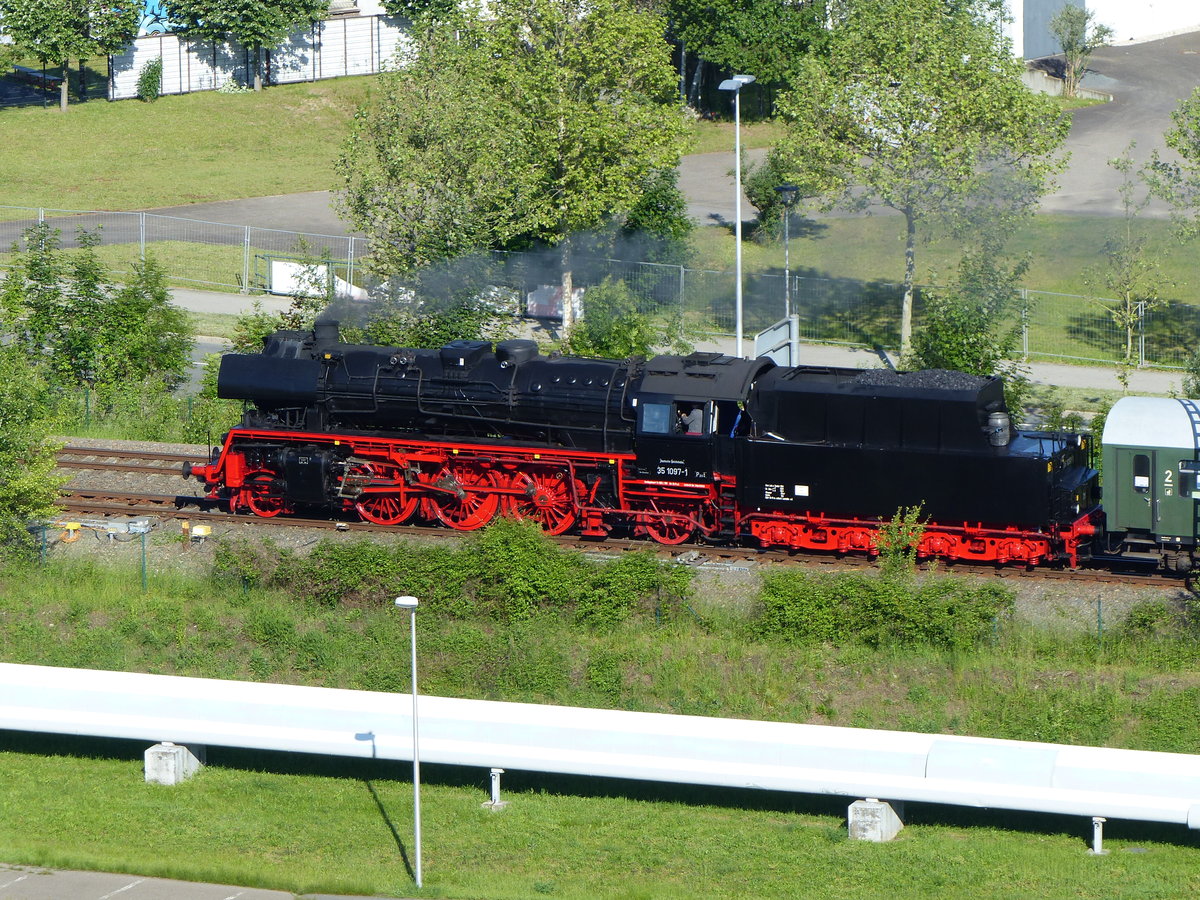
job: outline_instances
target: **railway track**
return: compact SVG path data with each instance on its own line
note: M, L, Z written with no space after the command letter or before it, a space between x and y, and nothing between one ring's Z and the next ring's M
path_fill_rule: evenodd
M104 471L149 474L180 475L182 465L186 462L201 463L208 461L204 456L191 454L154 451L76 446L65 446L58 452L57 463L59 469Z
M313 529L361 533L399 533L443 538L461 535L440 526L382 526L358 520L293 516L265 518L231 513L217 502L193 495L111 490L102 488L68 487L63 498L64 508L74 516L154 517L163 520L185 520L217 524ZM796 562L839 570L872 569L875 563L866 557L793 554L785 550L761 550L746 547L691 545L668 547L644 540L613 537L599 542L566 535L553 538L558 544L587 552L617 553L651 548L664 557L712 567L744 568L765 563ZM207 457L198 454L103 447L67 446L60 450L58 464L63 470L104 472L113 474L180 477L184 462L207 462ZM939 564L922 568L972 575L992 575L1003 578L1132 585L1175 589L1181 586L1181 579L1157 574L1134 574L1088 569L1071 570L1046 568L1027 569Z

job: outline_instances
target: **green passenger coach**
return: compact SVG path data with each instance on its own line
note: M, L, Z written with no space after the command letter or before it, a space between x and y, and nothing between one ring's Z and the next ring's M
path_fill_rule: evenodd
M1126 397L1115 403L1107 418L1103 433L1103 503L1107 518L1107 551L1127 558L1162 564L1169 572L1190 570L1197 541L1200 487L1200 400Z

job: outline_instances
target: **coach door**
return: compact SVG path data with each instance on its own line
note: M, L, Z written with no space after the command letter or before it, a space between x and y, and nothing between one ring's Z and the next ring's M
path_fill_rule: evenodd
M1155 533L1157 528L1159 495L1158 486L1156 452L1149 448L1123 448L1117 457L1118 465L1117 481L1119 498L1121 505L1120 526L1128 530Z

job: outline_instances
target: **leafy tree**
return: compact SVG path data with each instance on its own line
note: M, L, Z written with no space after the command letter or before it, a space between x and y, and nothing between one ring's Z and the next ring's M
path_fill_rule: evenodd
M0 346L0 556L16 556L32 548L31 535L27 529L31 523L50 518L55 514L59 488L64 479L55 475L56 447L50 437L52 426L45 411L53 405L49 386L23 352L16 346Z
M45 370L54 385L111 384L157 378L174 387L182 382L189 364L192 336L186 313L172 305L162 269L151 259L137 265L131 282L113 288L111 275L95 255L98 234L80 231L79 248L69 256L60 250L58 232L43 224L30 228L25 235L25 249L17 258L0 294L11 325L11 341Z
M988 202L988 196L1013 194L1028 186L1019 175L1001 170L979 186L978 202L962 209L950 222L949 233L963 248L954 279L947 284L938 284L925 292L925 312L922 327L913 337L911 354L903 360L906 367L947 369L985 376L1003 376L1008 407L1015 411L1022 409L1031 387L1025 367L1013 360L1018 348L1022 325L1029 312L1019 285L1031 262L1029 254L1014 259L1007 253L1007 243L1020 224L1034 215L1031 205Z
M1063 97L1074 98L1093 52L1112 38L1114 32L1109 26L1096 23L1094 11L1068 2L1050 19L1049 30L1058 42L1064 56Z
M991 0L839 0L830 3L831 19L827 55L810 55L799 65L794 88L779 98L778 106L788 128L785 137L772 152L779 172L795 183L819 192L824 208L866 209L876 204L901 213L905 220L905 258L901 337L901 352L910 350L918 229L954 219L983 204L1014 212L1034 205L1061 164L1055 157L1069 126L1051 99L1032 94L1020 81L1021 67L999 31ZM1005 192L994 189L1001 182L1017 189Z
M135 264L132 280L108 294L105 305L105 320L99 335L102 347L100 372L103 380L110 382L160 377L172 391L184 382L189 365L193 341L192 327L186 312L172 303L163 268L152 256Z
M1162 253L1151 249L1149 235L1140 227L1138 217L1152 198L1149 191L1139 196L1140 173L1131 158L1134 146L1132 142L1120 156L1109 161L1109 165L1122 174L1120 189L1123 214L1115 230L1106 240L1102 249L1103 264L1084 273L1087 282L1117 296L1115 304L1102 303L1115 324L1124 334L1124 346L1117 377L1127 388L1130 370L1138 364L1135 336L1147 310L1161 306L1165 302L1160 292L1170 284L1162 273Z
M641 195L620 225L620 237L628 242L633 241L640 247L640 260L663 263L684 264L690 256L688 241L694 226L687 209L687 199L678 186L679 169L671 168L650 173L645 180Z
M328 15L329 0L269 0L265 2L250 0L164 0L166 16L178 26L177 31L184 35L215 42L234 40L253 51L254 61L254 90L262 90L262 51L277 45L296 27L309 25L322 20Z
M438 21L455 17L459 9L459 0L383 0L383 7L390 16L406 18L412 21Z
M788 83L795 62L807 51L822 41L824 33L824 3L802 3L771 0L667 0L663 5L673 32L685 49L697 55L701 61L707 61L727 70L754 74L760 83L770 87Z
M661 18L637 9L630 0L494 0L484 14L473 6L453 21L429 24L399 56L395 69L381 76L380 91L358 114L337 168L345 181L344 205L354 225L369 234L378 269L388 273L410 272L434 260L450 258L472 249L514 249L541 243L561 248L564 296L571 296L570 237L633 211L657 172L676 167L686 138L682 111L674 94L674 76Z
M344 339L395 347L436 348L457 339L468 339L496 341L509 337L509 320L474 297L465 296L451 299L441 303L424 303L412 295L399 294L378 305L371 318L361 326L345 328Z
M1182 237L1193 237L1200 232L1200 88L1196 88L1190 96L1181 101L1172 114L1172 126L1163 134L1166 145L1178 156L1178 161L1165 161L1157 150L1153 153L1150 165L1143 174L1153 193L1171 204L1174 219Z
M124 5L113 5L102 0L0 0L0 32L11 38L14 44L46 63L61 65L63 75L60 87L60 108L65 111L68 105L67 64L71 57L83 59L116 52L133 40L137 33L141 16L142 2L134 2Z
M599 285L589 288L584 297L584 315L564 344L564 349L571 354L582 356L623 359L633 356L649 357L660 348L671 347L680 352L686 352L688 348L680 339L678 324L654 319L640 310L639 298L624 281L607 278Z
M1023 409L1030 385L1026 368L1013 360L1020 334L1021 319L1013 314L1014 300L1019 296L1012 277L1023 268L998 271L995 259L979 252L964 254L956 282L944 287L935 287L926 293L924 326L914 335L911 354L904 358L904 367L946 369L984 376L998 375L1004 379L1005 397L1009 410Z

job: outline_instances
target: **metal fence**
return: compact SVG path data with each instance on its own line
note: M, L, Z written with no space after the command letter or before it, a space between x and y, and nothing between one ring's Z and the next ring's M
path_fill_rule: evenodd
M210 222L156 214L58 210L43 208L0 207L0 249L12 246L32 224L45 223L61 232L63 248L76 247L78 230L99 231L101 259L117 274L131 271L134 263L151 252L175 284L248 292L283 292L277 282L280 261L325 259L331 275L367 293L379 282L367 265L368 245L362 237L306 233ZM1120 301L1028 290L1020 293L1020 347L1024 357L1113 364L1123 361L1127 348L1137 367L1182 368L1196 351L1200 325L1200 305L1178 301L1124 310ZM681 316L692 331L716 335L734 334L735 273L639 261L590 258L574 260L574 284L585 288L609 278L624 280L643 301L643 312ZM895 283L792 275L790 289L791 310L799 316L802 340L855 346L897 348L902 287ZM557 254L494 254L484 277L489 286L503 287L516 298L557 281ZM743 275L743 323L745 334L753 334L780 320L785 314L785 278L781 272ZM925 306L920 288L914 300L914 327L919 329ZM8 255L0 251L0 269L8 263ZM461 277L451 269L448 278Z
M276 46L266 50L264 62L268 83L279 84L380 72L406 37L406 21L381 15L333 17L307 28L295 28ZM253 82L254 60L252 51L232 41L225 43L196 41L170 33L141 36L110 59L109 100L137 98L137 80L144 65L151 60L162 60L161 92L167 95L215 89L229 81L246 85Z

